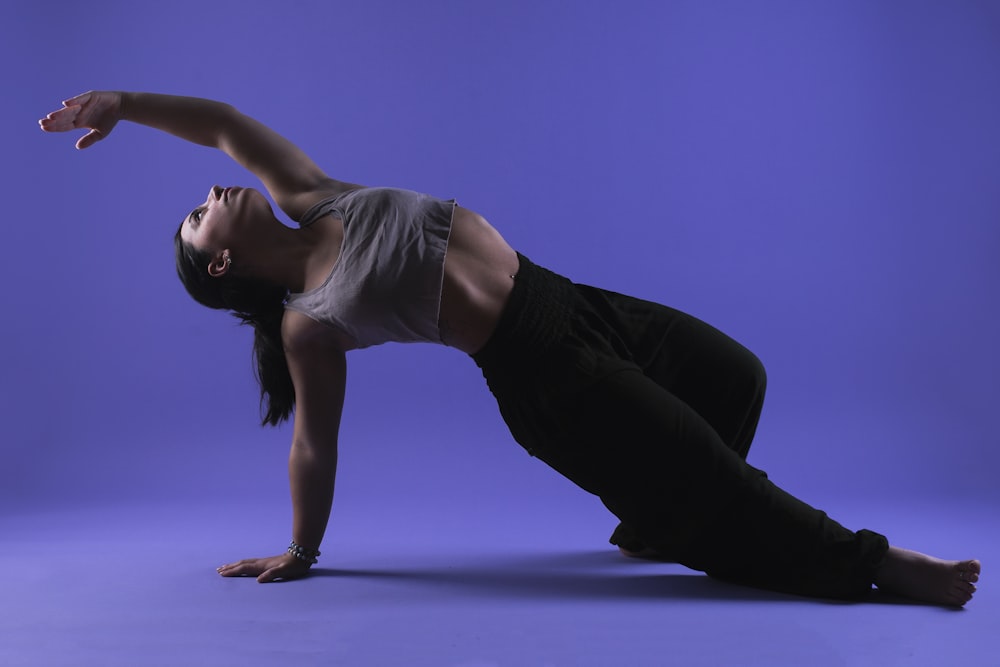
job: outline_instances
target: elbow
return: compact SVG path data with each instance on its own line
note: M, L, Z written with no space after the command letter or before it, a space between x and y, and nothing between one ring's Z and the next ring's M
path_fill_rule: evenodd
M247 117L231 104L223 102L216 102L217 105L214 110L215 122L211 124L215 128L214 147L230 154L239 135L240 129L246 122Z

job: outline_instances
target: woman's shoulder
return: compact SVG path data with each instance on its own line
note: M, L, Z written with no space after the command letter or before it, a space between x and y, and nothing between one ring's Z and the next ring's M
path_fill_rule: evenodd
M284 352L295 393L296 410L295 415L296 429L303 428L314 436L321 435L320 440L336 437L345 391L347 372L346 351L334 331L300 313L286 310L282 325L282 335Z
M353 340L344 332L330 325L318 321L301 312L286 308L283 316L281 328L282 342L286 356L313 359L320 356L339 355L357 347Z

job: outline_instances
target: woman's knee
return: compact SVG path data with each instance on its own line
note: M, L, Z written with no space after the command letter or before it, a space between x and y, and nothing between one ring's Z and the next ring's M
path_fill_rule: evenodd
M745 362L745 375L747 379L747 386L755 397L762 401L767 388L767 375L766 370L761 360L753 353L747 350L746 354L747 358Z

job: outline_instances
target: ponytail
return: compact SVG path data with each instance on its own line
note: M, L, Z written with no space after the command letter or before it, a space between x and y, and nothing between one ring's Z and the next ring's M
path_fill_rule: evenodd
M256 363L255 376L260 387L260 405L263 416L262 425L276 426L288 418L294 406L295 396L294 389L282 343L281 327L287 290L282 288L281 293L267 305L266 309L255 315L234 311L234 315L241 319L241 323L253 325L254 337L253 351Z
M212 277L206 269L212 260L212 254L197 249L183 241L179 229L174 238L176 267L178 275L189 295L199 303L210 308L229 310L243 324L251 325L254 329L255 376L260 387L260 404L263 425L276 426L289 417L295 402L295 394L282 343L281 326L287 289L261 280L234 275L231 271L220 277Z

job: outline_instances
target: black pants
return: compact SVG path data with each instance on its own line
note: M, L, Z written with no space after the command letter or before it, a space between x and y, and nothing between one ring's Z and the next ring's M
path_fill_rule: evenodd
M571 282L521 257L513 292L496 331L483 350L474 356L515 439L528 451L601 500L623 522L617 532L712 576L768 589L822 597L854 599L866 596L889 545L884 537L869 531L852 532L779 488L745 461L763 402L765 378L761 364L751 352L709 325L671 308Z

